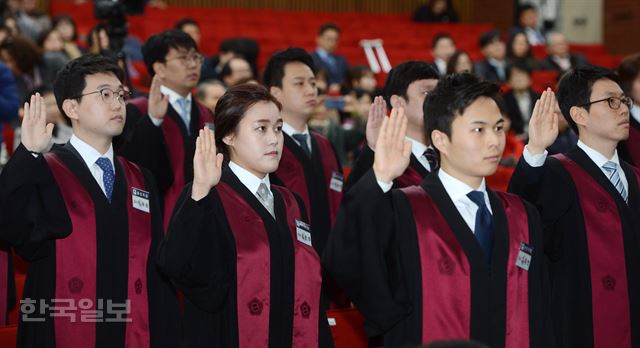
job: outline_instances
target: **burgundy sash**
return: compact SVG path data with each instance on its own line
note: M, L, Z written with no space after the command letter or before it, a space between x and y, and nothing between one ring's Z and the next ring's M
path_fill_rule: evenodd
M269 336L270 274L270 250L268 236L262 219L248 203L227 184L220 182L216 187L224 207L236 243L237 261L237 294L239 347L267 347ZM297 240L295 219L300 219L300 209L293 195L287 189L272 185L281 195L286 208L289 228L293 242L295 259L294 292L293 337L293 347L318 347L318 329L320 292L322 283L320 261L313 248Z
M96 305L96 257L97 253L96 236L96 214L93 200L82 184L63 162L54 153L48 153L45 158L60 188L73 228L72 232L67 238L56 240L56 299L68 301L72 301L75 306L72 310L64 309L65 313L74 314L77 321L73 322L68 318L64 317L54 320L56 348L76 347L80 341L87 347L94 347L96 326L95 322L81 321L81 310L106 310L105 316L109 315L108 310L107 299L103 299L103 308L98 309ZM147 264L151 241L151 227L150 214L134 209L132 205L132 188L146 190L142 171L135 165L119 157L127 183L127 203L129 238L128 255L128 288L129 312L127 318L125 347L150 347L147 288ZM91 300L91 308L80 308L78 304L84 304ZM59 309L65 308L62 304Z
M410 203L416 226L420 255L422 275L422 296L423 300L422 317L422 341L425 343L437 340L464 339L470 338L471 297L470 266L466 255L446 220L433 200L419 185L401 189ZM528 285L528 274L514 265L522 242L529 243L526 211L522 203L517 197L506 194L499 194L504 203L509 222L509 263L507 267L507 299L505 348L529 348Z
M563 155L554 155L571 176L574 182L583 214L588 247L588 251L591 277L591 287L594 348L617 347L631 347L631 336L630 311L626 266L622 228L620 217L615 201L607 191L593 179L589 173L568 157ZM636 169L635 174L640 182L640 177Z
M409 166L401 176L395 179L398 187L402 188L411 186L418 185L422 182L423 178L418 171L411 166Z
M184 140L179 126L172 117L165 116L161 125L168 153L171 168L173 175L173 182L165 194L164 199L164 228L167 229L173 212L174 207L180 194L188 180L192 178L185 178L185 174L184 170L185 160L191 160L185 158ZM211 113L205 106L194 100L192 104L197 106L200 116L198 122L198 129L202 129L206 123L213 123L213 117ZM143 116L146 116L148 112L148 99L145 97L139 97L128 102L139 109ZM195 142L195 136L191 141Z
M7 252L0 250L0 326L4 326L8 323L6 321L7 317L8 303L7 305L8 289L9 284L8 281L8 258L9 254Z
M302 164L297 159L291 151L285 146L276 175L280 178L286 187L300 196L304 203L307 210L307 215L311 221L311 207L309 194ZM342 174L339 168L334 151L329 140L315 132L310 132L318 145L319 153L322 163L329 204L329 208L331 227L334 224L342 197L342 191L338 192L330 188L330 184L334 173Z
M627 150L630 156L633 163L635 167L640 167L640 128L633 126L633 122L629 130L629 137L626 143L627 145Z

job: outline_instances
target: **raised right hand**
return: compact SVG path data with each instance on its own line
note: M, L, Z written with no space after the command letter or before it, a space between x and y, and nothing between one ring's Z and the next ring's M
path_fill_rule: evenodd
M373 167L374 173L377 180L386 183L390 183L396 178L402 175L408 166L410 161L411 151L411 142L405 139L407 124L407 119L402 108L393 109L389 118L385 117L380 128L380 133L377 141Z
M387 108L386 103L383 97L377 96L374 100L370 107L367 119L366 128L366 135L367 143L370 148L375 151L376 144L379 134L380 128L385 117Z
M54 126L52 123L46 124L46 109L44 101L40 94L38 93L31 96L30 103L24 103L24 114L21 127L21 141L24 147L31 152L40 153L44 151L48 148L52 138L52 134Z
M148 100L148 112L151 117L158 119L163 119L167 112L169 102L169 98L167 95L163 95L160 90L161 81L157 74L153 77L150 89Z
M199 131L199 135L196 141L196 147L193 161L194 167L194 178L192 186L192 199L197 201L208 195L209 191L219 182L222 170L223 154L216 154L216 148L214 134L210 129L206 127Z
M534 155L542 153L550 146L554 143L558 135L558 113L559 108L553 91L549 88L542 93L540 98L536 103L529 124L529 141L527 147L530 153Z

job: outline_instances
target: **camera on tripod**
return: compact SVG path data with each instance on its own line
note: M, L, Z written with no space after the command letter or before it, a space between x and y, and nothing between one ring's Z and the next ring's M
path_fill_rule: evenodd
M94 0L94 17L99 20L105 21L107 31L110 41L110 49L115 52L121 52L126 37L128 33L128 25L126 15L142 15L147 1L143 1L103 0Z

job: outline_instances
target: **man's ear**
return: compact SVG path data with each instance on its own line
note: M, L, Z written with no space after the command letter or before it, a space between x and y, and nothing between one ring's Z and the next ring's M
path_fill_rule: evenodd
M448 155L449 146L450 142L449 138L446 133L442 132L438 130L433 130L431 134L431 143L434 148L438 150L441 154Z
M392 108L405 107L406 107L406 102L404 98L394 94L390 98L390 103Z
M157 74L160 78L164 78L165 76L165 66L163 63L159 62L154 62L152 66L155 74Z
M78 115L78 101L74 99L67 99L63 101L62 108L65 114L72 120L78 120L79 116Z
M282 88L275 86L271 86L269 89L271 95L275 97L276 99L280 100L280 99L282 96Z
M579 126L586 126L586 124L588 120L588 112L582 107L575 106L571 107L569 111L571 119Z

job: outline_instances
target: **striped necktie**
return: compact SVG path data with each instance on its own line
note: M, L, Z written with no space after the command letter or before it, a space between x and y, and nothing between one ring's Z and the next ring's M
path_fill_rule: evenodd
M618 170L618 165L612 161L608 161L602 166L608 174L608 178L622 197L627 204L628 202L628 195L623 183L619 175Z

